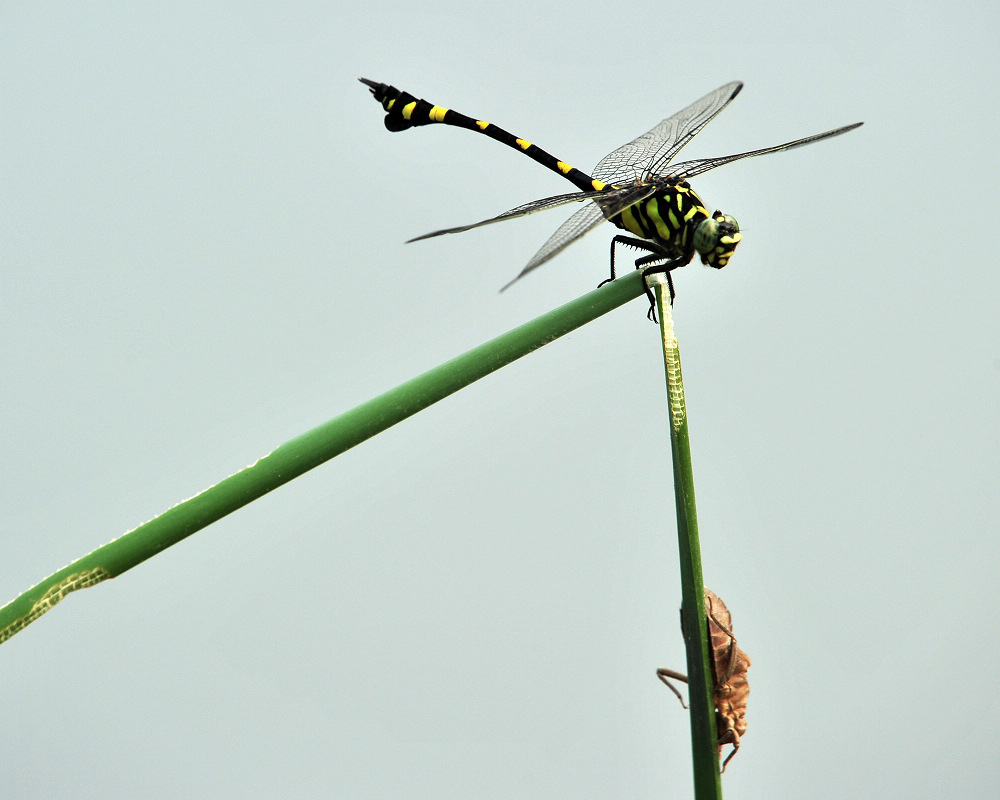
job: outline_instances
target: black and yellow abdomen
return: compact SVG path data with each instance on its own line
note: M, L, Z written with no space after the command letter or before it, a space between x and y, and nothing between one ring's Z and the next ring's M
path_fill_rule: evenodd
M536 145L491 123L473 118L452 110L438 106L391 86L361 78L362 82L369 86L375 98L387 112L383 122L389 131L398 132L412 127L438 123L458 127L480 133L523 153L542 165L566 178L583 192L602 191L610 187L555 157Z

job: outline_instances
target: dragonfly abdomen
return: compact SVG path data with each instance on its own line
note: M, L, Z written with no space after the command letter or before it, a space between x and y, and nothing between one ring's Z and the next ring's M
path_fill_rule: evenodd
M438 123L462 128L483 134L512 148L523 153L542 165L564 177L582 191L602 191L606 185L528 141L514 135L494 124L476 119L418 98L393 86L361 78L361 82L367 85L376 99L387 112L383 122L389 131L398 132L416 126Z

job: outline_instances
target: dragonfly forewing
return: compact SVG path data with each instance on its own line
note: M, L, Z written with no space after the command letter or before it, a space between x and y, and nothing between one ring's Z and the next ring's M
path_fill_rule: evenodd
M645 180L651 174L657 174L696 135L735 98L744 85L740 81L734 81L722 86L662 121L647 132L604 157L592 171L592 176L607 183L622 184Z

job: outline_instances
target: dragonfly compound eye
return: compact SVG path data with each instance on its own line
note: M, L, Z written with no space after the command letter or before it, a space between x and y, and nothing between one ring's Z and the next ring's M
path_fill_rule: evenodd
M701 256L703 264L719 269L726 266L742 236L739 230L739 225L733 217L716 211L712 217L699 223L695 231L694 240L695 249Z

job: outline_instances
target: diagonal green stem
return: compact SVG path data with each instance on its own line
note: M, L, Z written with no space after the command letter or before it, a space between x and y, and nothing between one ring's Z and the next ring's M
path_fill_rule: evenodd
M715 706L704 595L704 589L686 408L678 344L674 334L668 293L664 290L667 282L655 280L659 276L649 276L656 295L664 354L670 420L681 578L683 631L687 658L695 800L722 800L720 773L716 742Z
M251 465L61 569L0 609L0 643L4 642L46 612L69 593L115 577L232 512L471 383L637 297L643 292L641 276L635 271L465 353L345 413L284 444Z

